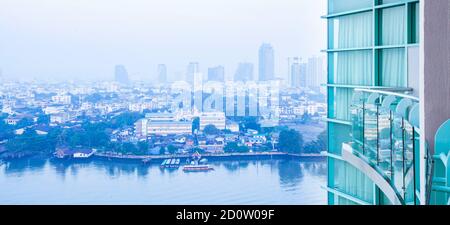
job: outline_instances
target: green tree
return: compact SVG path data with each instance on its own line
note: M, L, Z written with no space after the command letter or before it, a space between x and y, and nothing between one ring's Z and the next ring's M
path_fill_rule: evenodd
M256 130L259 132L261 131L261 126L258 121L258 118L256 117L245 117L242 122L241 120L240 126L240 130L245 132L249 129Z
M321 151L325 151L327 148L327 131L325 130L318 135L317 140L309 142L304 148L303 152L306 153L320 153Z
M166 151L167 150L163 147L160 147L160 155L164 155Z
M200 118L198 117L194 117L192 124L192 134L194 134L196 130L199 130L200 128Z
M9 139L14 137L13 126L9 125L5 123L4 123L3 119L1 120L0 121L0 140Z
M217 135L221 133L222 132L213 125L211 124L207 125L206 125L203 131L206 135Z
M139 113L135 112L125 112L111 119L110 123L110 127L114 129L120 128L126 126L133 126L135 122L136 122L140 119L143 118L143 115Z
M279 143L279 149L283 152L294 153L296 154L301 153L303 145L303 138L301 134L297 131L293 129L289 129L291 130L282 131L280 132Z
M50 122L50 117L49 115L41 114L43 115L39 115L38 118L37 123L42 124L49 124Z
M149 145L148 142L144 141L138 143L138 148L140 153L145 154L148 152Z
M127 153L136 154L138 150L136 146L135 145L135 144L127 142L126 142L122 144L122 149L123 153Z
M173 145L169 145L168 147L167 145L167 149L170 154L174 154L178 151L178 147L177 147Z
M229 153L235 152L238 148L239 147L237 143L235 142L229 142L225 145L224 150L224 152Z
M24 118L17 122L16 127L19 128L27 127L28 126L33 125L34 121L30 118L26 118L28 117Z
M234 142L230 142L226 144L224 148L224 152L228 153L232 153L236 152L243 153L249 152L250 149L246 146L241 146L237 144L239 143Z

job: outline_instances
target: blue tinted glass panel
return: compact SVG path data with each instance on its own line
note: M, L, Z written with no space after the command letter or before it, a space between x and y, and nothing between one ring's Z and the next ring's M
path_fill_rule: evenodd
M381 41L382 45L399 45L405 43L406 29L406 15L404 6L399 6L401 7L397 7L387 8L382 10L381 25Z
M328 21L329 35L333 35L329 40L329 49L341 49L350 48L371 47L373 44L373 12L365 12L363 13L354 14L333 18Z
M331 15L331 13L336 13L361 9L367 8L373 6L373 0L328 0L328 11Z

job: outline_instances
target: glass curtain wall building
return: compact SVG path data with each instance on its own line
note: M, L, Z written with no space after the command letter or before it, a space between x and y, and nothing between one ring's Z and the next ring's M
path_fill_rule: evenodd
M433 153L421 134L422 115L421 104L423 97L420 93L421 87L420 80L427 79L427 75L421 79L420 72L421 32L420 15L422 4L417 0L328 0L328 13L325 17L328 22L328 46L326 51L328 59L328 178L328 204L360 204L364 205L377 204L432 204L430 196L440 196L448 202L448 193L442 190L440 194L430 194L434 189L432 176L433 166ZM439 178L444 180L445 173Z

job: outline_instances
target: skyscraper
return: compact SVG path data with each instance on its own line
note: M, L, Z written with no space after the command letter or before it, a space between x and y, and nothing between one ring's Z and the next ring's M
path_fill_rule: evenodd
M272 46L269 44L265 43L264 42L259 49L259 80L262 81L266 81L271 80L275 78L274 63L274 50Z
M126 84L130 83L129 82L128 73L125 67L126 66L120 65L116 65L115 68L115 81L119 83Z
M202 112L203 110L203 74L201 73L194 73L193 76L193 85L194 97L193 95L194 103L194 111Z
M297 88L306 86L306 64L304 63L300 63L300 61L298 57L295 57L291 66L290 71L291 75L290 73L291 79L290 77L291 82L291 86Z
M222 66L218 66L216 67L208 68L208 81L215 81L224 82L224 76L225 72L224 71L224 67Z
M254 67L252 63L240 63L239 62L238 67L234 75L234 81L244 81L244 82L253 80L253 73Z
M157 68L158 78L160 84L165 84L167 81L167 68L165 64L159 64Z
M194 77L196 73L200 73L199 64L198 62L190 62L187 68L186 79L187 82L193 85L194 83Z
M318 57L314 56L308 59L307 67L306 86L314 88L314 87L318 87L323 83L325 83L325 78L324 71L325 71L322 57Z
M353 1L329 0L327 18L329 23L328 32L328 83L328 183L327 187L329 204L392 204L397 205L450 204L450 173L450 151L450 104L448 100L442 102L443 99L450 99L450 44L448 40L450 25L448 18L450 14L450 2L446 0L424 1L410 1L406 3L402 0L378 1Z

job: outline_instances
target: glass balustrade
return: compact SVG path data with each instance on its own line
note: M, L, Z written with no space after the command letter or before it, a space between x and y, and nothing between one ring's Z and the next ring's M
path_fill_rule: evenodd
M381 107L379 111L378 122L378 141L379 161L378 165L385 174L386 176L391 177L393 173L393 169L392 165L393 161L392 146L391 142L392 142L391 136L392 134L392 123L391 121L392 117L392 113L388 110L382 107Z
M378 165L378 105L375 103L365 104L364 115L364 154L374 165Z
M374 93L373 89L368 93L357 90L354 97L351 107L352 129L352 141L351 145L354 149L362 157L388 180L393 188L401 195L405 204L417 204L417 189L415 169L415 159L419 150L419 137L417 129L405 118L404 113L396 113L396 104L403 98L396 96L395 98L384 93ZM383 104L384 100L388 101L387 104Z

